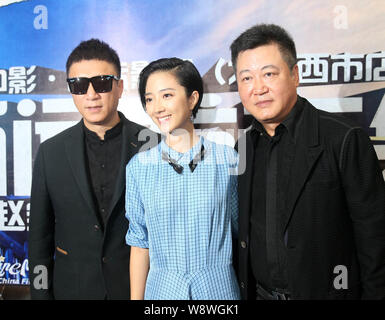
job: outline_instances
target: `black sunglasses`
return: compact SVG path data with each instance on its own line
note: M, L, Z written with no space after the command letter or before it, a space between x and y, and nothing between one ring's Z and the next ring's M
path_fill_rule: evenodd
M102 75L89 78L85 77L67 78L67 82L69 87L70 93L78 95L82 95L87 93L89 86L90 81L96 93L104 93L112 91L112 84L113 80L120 80L119 78L113 75Z

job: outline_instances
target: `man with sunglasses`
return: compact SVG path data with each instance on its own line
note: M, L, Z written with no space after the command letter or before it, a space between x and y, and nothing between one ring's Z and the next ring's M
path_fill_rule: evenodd
M67 82L75 104L83 119L79 123L41 144L35 160L31 196L29 254L31 293L32 299L129 299L129 250L124 241L128 226L127 220L124 215L124 205L125 167L130 158L137 153L145 141L139 141L138 134L144 128L126 119L123 114L117 111L118 103L123 91L123 82L120 78L121 67L118 55L107 43L94 39L80 43L71 53L66 63Z

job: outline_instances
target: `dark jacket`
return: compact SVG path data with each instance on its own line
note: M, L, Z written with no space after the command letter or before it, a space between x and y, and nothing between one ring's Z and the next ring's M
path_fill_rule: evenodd
M31 286L31 295L33 299L129 299L129 249L124 240L129 225L125 215L125 167L130 158L139 151L145 141L138 141L138 133L143 127L128 120L120 113L123 122L122 133L123 137L122 141L121 162L114 193L106 222L103 230L92 193L92 187L87 174L87 159L85 153L84 131L81 122L46 141L40 145L34 164L31 195L29 242L29 270ZM45 266L48 271L48 289L35 289L34 280L42 285L39 271L34 274L35 266Z
M385 298L385 192L384 181L372 143L365 132L344 117L318 110L305 99L298 97L300 103L304 104L304 113L293 161L288 188L286 192L284 218L286 223L281 235L287 249L289 288L293 299L376 299ZM239 244L239 279L243 299L253 299L255 294L255 284L250 276L249 245L249 219L251 204L254 148L251 135L253 131L249 131L238 141L238 151L240 155L240 168L242 172L242 163L246 165L244 173L239 176L239 213L240 217ZM335 286L336 278L342 274L339 266L346 267L348 278L348 286L345 290Z

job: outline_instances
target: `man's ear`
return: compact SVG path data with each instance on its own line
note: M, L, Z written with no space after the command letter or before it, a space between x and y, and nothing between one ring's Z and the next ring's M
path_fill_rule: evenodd
M291 75L296 87L298 87L299 83L299 71L298 66L299 65L295 64L291 71Z
M121 79L119 80L118 81L118 85L117 83L119 92L119 97L120 99L123 93L124 88L123 84L123 80Z

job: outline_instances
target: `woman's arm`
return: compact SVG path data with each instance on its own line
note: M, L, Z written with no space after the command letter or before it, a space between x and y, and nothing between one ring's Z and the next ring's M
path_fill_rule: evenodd
M149 269L149 250L144 248L137 247L131 246L130 263L130 288L131 300L144 300L144 295L146 282Z

